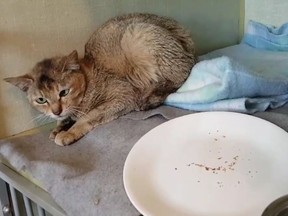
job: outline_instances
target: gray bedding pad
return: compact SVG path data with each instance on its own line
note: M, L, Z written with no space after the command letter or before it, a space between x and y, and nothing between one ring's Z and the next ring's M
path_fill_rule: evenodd
M131 113L105 125L96 128L78 142L68 147L61 147L56 145L48 139L49 131L29 136L0 141L0 156L7 161L18 171L22 171L26 170L44 185L45 190L49 193L68 215L76 216L83 215L88 216L93 215L110 216L115 215L138 216L139 212L134 208L128 199L124 190L122 173L125 160L129 152L138 139L150 130L160 124L170 119L184 115L189 114L193 112L165 106L160 107L146 112L137 112ZM288 106L276 110L256 113L255 116L265 119L279 126L288 132Z

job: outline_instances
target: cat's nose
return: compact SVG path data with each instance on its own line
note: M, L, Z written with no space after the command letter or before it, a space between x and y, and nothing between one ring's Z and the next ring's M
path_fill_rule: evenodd
M61 114L62 110L62 108L61 107L57 107L57 108L52 109L52 113L55 115L57 115L57 116Z

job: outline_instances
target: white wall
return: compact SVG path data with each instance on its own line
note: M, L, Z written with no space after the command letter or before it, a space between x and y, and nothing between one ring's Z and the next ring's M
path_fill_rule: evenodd
M263 23L266 24L278 26L283 24L284 23L288 22L288 0L244 0L246 1L245 6L245 20L246 24L249 19Z

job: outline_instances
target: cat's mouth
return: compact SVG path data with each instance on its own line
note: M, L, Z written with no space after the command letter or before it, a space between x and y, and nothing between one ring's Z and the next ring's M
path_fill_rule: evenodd
M57 116L57 118L56 119L60 121L61 121L67 118L67 116Z
M67 118L69 116L61 114L60 115L56 115L52 113L51 112L48 116L52 118L53 119L58 120L56 121L61 121Z

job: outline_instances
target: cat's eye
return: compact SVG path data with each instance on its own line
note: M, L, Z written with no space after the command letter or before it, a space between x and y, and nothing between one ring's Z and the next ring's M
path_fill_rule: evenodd
M39 104L43 104L47 103L47 99L46 99L42 97L41 97L37 99L36 98L36 102Z
M70 89L65 89L61 91L60 90L59 96L62 97L66 96L70 91Z

